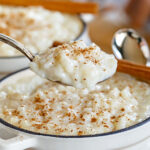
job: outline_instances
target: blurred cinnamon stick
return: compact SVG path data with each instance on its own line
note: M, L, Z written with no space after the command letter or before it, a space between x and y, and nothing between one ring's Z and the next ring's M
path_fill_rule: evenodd
M89 2L79 2L65 1L61 1L45 0L0 0L0 4L7 5L24 6L43 6L44 8L56 11L59 11L67 13L95 13L93 14L98 13L99 9L99 5L97 3Z
M150 14L150 0L130 0L125 9L126 12L130 18L131 25L135 28L140 28L144 26L144 25L147 21Z

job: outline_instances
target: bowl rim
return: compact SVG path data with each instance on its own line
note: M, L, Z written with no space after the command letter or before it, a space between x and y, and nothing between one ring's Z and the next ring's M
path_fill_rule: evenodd
M33 135L37 135L45 137L50 137L65 138L83 138L98 137L102 137L106 136L113 135L120 133L125 133L123 132L138 128L147 123L150 122L150 117L148 117L148 118L138 123L133 125L126 128L121 129L119 130L103 133L94 134L88 135L80 135L82 136L74 135L61 135L47 134L31 131L26 129L20 128L5 121L1 118L0 119L0 123L1 123L6 126L10 128L14 129L18 131L20 131L24 133ZM9 74L1 79L0 80L0 85L3 81L4 83L6 79L11 78L11 77L16 75L24 71L26 71L30 70L28 66L27 68L24 68Z
M74 41L78 40L81 36L82 38L82 35L85 33L87 26L84 20L83 20L81 15L77 15L77 16L81 22L83 26L81 31L78 36L74 39L72 40ZM26 56L22 55L18 55L16 56L0 56L0 59L13 59L26 58Z

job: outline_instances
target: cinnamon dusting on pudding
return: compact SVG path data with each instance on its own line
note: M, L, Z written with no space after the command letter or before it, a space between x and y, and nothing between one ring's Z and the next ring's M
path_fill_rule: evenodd
M12 84L6 85L0 89L0 117L6 121L18 127L33 131L47 134L66 135L88 135L109 132L114 131L125 128L140 122L150 116L149 110L150 106L149 100L150 98L150 85L139 81L125 74L118 73L111 78L97 85L95 90L91 91L84 88L80 89L76 89L73 87L61 85L53 82L47 81L35 75L29 76L23 79L18 80Z
M94 43L88 46L81 40L77 41L71 42L65 43L57 47L47 49L47 51L41 54L36 56L33 60L30 65L32 69L33 70L42 77L47 78L52 81L58 81L65 84L75 86L73 87L80 88L85 88L94 89L96 84L108 78L113 75L116 71L117 65L117 61L113 55L109 55L104 52L96 45Z

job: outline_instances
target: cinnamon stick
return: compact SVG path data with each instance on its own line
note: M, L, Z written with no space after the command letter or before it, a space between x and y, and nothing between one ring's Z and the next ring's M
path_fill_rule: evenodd
M127 60L118 60L118 66L117 71L129 74L136 77L140 79L149 80L150 82L150 67L147 67L143 65L134 64L134 63L126 61Z
M0 0L0 4L3 5L7 5L24 6L43 6L44 8L56 11L59 11L67 13L95 13L93 14L98 13L99 9L99 5L97 3L91 2L79 2L65 1L61 1L45 0Z

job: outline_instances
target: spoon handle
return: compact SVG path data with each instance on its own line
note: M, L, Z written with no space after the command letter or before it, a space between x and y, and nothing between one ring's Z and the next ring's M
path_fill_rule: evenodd
M31 62L33 60L34 56L31 52L26 49L22 44L11 38L5 35L0 33L0 41L1 41L13 47L18 50L26 56L27 56L27 57Z
M121 72L123 72L131 75L143 80L147 80L145 81L149 80L150 82L150 67L145 67L147 66L137 64L124 60L118 60L118 66L117 70Z

